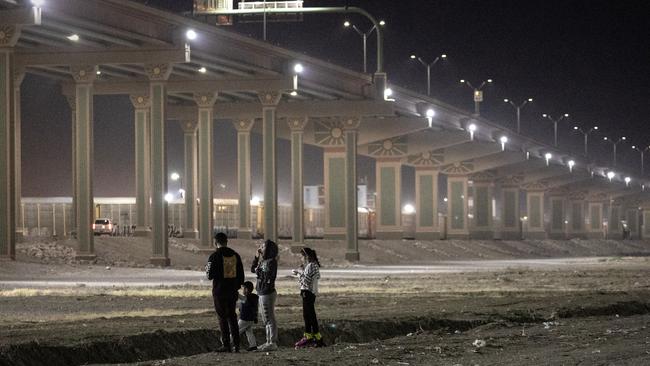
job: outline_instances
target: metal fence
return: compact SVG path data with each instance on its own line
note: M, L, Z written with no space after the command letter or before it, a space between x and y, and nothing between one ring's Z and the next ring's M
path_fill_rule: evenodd
M18 222L18 229L23 229L24 236L49 236L66 237L71 235L74 229L72 210L72 199L68 197L26 198L22 199L20 216ZM131 197L105 198L97 197L95 201L95 218L110 218L115 227L113 235L128 236L132 235L137 218L135 199ZM226 232L230 237L236 237L238 231L239 209L237 200L227 199L215 199L213 213L214 226L215 230ZM325 211L322 207L304 209L304 230L306 238L322 238L324 233ZM185 204L181 201L173 201L168 204L168 221L171 231L183 232L185 214ZM279 205L278 210L278 235L282 238L290 238L292 234L292 207L288 205ZM358 216L358 230L360 238L369 238L374 237L374 214L364 209L360 209ZM254 236L261 237L263 230L262 223L263 207L256 205L251 205L251 229ZM404 215L405 233L407 237L414 229L414 221L410 215Z

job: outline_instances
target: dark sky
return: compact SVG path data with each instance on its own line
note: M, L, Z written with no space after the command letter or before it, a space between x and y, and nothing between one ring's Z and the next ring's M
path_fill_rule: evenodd
M487 78L495 79L494 84L485 90L485 102L481 104L482 115L514 128L514 109L501 100L506 97L519 101L531 96L536 101L525 108L522 117L522 131L548 143L552 142L552 125L539 118L542 112L557 115L570 112L571 120L560 127L560 147L578 154L582 151L582 137L571 133L570 126L600 126L603 134L593 136L590 148L603 164L611 158L611 147L601 142L602 136L619 137L625 135L638 145L649 145L650 104L648 100L650 81L650 16L645 1L561 1L557 0L493 1L432 0L428 1L305 1L305 6L360 6L386 21L385 36L386 67L390 83L426 92L425 67L410 60L409 55L414 52L429 60L442 53L449 55L447 62L434 66L432 74L432 96L471 112L473 105L470 88L458 84L460 77L478 83ZM42 78L28 77L23 85L23 196L70 195L70 112L56 85ZM134 195L133 160L133 111L127 97L95 96L95 192L97 196L130 196ZM362 68L361 37L341 25L348 18L365 30L371 25L360 16L328 15L305 15L304 22L269 24L269 42L358 70ZM215 186L226 184L226 194L233 195L236 179L234 129L224 121L215 124ZM169 125L169 171L182 170L182 133L177 125ZM306 149L307 168L305 184L317 184L322 182L322 160L319 149L311 147ZM254 192L259 192L261 187L259 136L253 136L253 170ZM630 145L619 145L619 159L637 174L639 170L639 155L630 151ZM180 10L192 5L180 0L149 0L148 4ZM261 34L261 24L236 25L233 30L259 38ZM370 159L360 158L359 176L375 174ZM288 143L280 143L278 149L280 162L289 159ZM374 70L374 35L369 42L369 70ZM288 182L289 166L280 163L278 179ZM410 184L412 171L405 169L405 185ZM288 193L280 190L280 200L288 199ZM413 199L409 189L404 200Z

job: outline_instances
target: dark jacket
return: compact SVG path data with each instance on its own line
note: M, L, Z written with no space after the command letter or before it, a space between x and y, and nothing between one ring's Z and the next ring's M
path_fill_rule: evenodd
M258 308L259 300L259 296L253 293L251 293L246 296L241 295L240 300L241 298L245 299L241 302L240 313L240 319L246 321L252 321L257 322Z
M277 244L267 240L265 251L262 255L262 260L257 257L253 260L251 272L255 273L257 277L256 288L258 295L268 295L273 293L276 291L275 286L275 282L277 274L277 261L278 249Z
M242 261L238 253L227 247L220 247L210 256L206 265L206 272L208 279L213 281L213 296L220 297L230 297L237 298L237 293L244 281L244 273Z

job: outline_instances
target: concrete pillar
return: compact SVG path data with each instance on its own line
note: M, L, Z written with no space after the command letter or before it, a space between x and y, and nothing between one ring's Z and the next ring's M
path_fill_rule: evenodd
M14 213L16 232L16 240L17 242L21 241L24 235L23 230L24 223L23 223L21 213L22 191L21 187L22 183L22 172L21 165L22 161L21 146L21 86L25 73L15 70L14 75L13 95L14 131L14 150L15 154L14 159L15 163L14 168L15 198Z
M511 186L503 186L501 190L502 209L501 212L501 238L505 240L516 240L521 239L521 228L519 194L519 188Z
M597 239L601 239L605 237L605 233L603 227L603 209L604 205L603 202L588 202L588 223L589 221L588 229L586 234L588 238Z
M377 226L376 235L377 239L392 240L402 239L403 231L401 220L401 158L384 158L376 157L376 195Z
M198 187L197 186L197 179L198 175L197 168L198 161L197 150L197 131L198 123L195 121L186 121L181 123L184 133L184 177L183 182L185 211L186 211L183 224L183 236L186 238L195 239L199 239L199 234L197 222L198 215L197 198Z
M607 231L607 239L622 239L622 232L621 219L622 221L621 212L621 206L618 204L613 202L610 204L609 217Z
M94 248L94 237L92 226L94 219L93 172L94 155L93 132L93 85L96 75L97 66L71 66L71 72L76 83L75 87L76 109L75 132L75 161L76 195L76 222L78 245L77 260L91 260L95 259Z
M470 226L471 230L470 235L472 239L479 239L488 240L494 238L493 205L494 187L493 182L485 180L474 180L472 184L473 191L472 202L472 208L469 217L471 214Z
M646 206L644 206L642 211L643 219L642 239L646 240L650 239L650 207Z
M14 112L14 58L13 47L19 35L19 28L11 26L3 27L0 47L0 94L0 259L15 260L16 222L15 209L16 199L15 182L14 178L16 159L15 153L16 149L15 119Z
M448 201L447 218L447 237L451 239L469 239L469 227L467 218L468 208L468 176L461 176L449 175L447 179L447 195Z
M150 100L148 95L131 95L130 98L134 107L135 133L135 183L136 213L136 226L134 236L148 236L151 232L149 226L150 204L150 192L151 146L150 147L151 133L149 115L151 109Z
M201 251L210 252L214 250L213 243L214 230L213 199L213 134L214 104L217 97L217 93L201 93L193 95L198 107L198 184L199 210L199 236L200 242L199 246Z
M70 231L72 237L76 237L77 232L76 221L77 202L76 201L78 193L77 192L77 180L76 176L77 172L75 168L76 164L76 145L75 141L76 137L76 99L75 95L65 95L66 98L71 111L71 127L72 139L71 137L72 145L71 153L72 177L72 196L70 220Z
M325 239L339 240L344 239L346 234L345 211L345 149L340 147L324 147L324 184L325 206L325 220L324 235ZM334 128L333 134L343 136L343 129Z
M571 238L581 238L585 237L585 218L587 217L584 212L585 208L585 201L582 199L573 199L568 201L569 207L570 217L570 221L568 230Z
M251 147L250 136L251 130L254 124L254 119L242 119L234 122L235 127L237 131L238 187L239 198L238 201L239 205L238 238L245 239L252 239L251 204L250 206L251 196Z
M167 226L168 205L164 197L167 192L168 181L166 159L166 146L165 142L166 134L166 82L172 70L172 64L146 64L145 69L150 82L149 95L151 99L150 127L151 133L151 196L152 256L149 263L159 266L170 266Z
M526 192L527 205L526 203L527 211L527 220L524 221L525 228L524 229L526 239L535 239L539 240L547 238L544 222L544 191L536 190L530 190Z
M276 110L282 96L281 92L277 91L262 91L258 96L262 106L263 154L263 175L264 197L264 239L271 240L277 242L278 237L277 232L277 168L276 135L277 131Z
M635 207L626 209L626 218L628 227L630 231L630 239L639 239L639 234L638 236L639 231L638 220L639 213L637 207Z
M345 140L345 201L346 235L346 253L345 258L349 261L359 261L360 257L358 242L358 206L357 183L357 164L356 160L357 156L358 130L360 123L360 118L349 118L344 122Z
M566 231L565 202L566 200L564 196L551 196L550 201L551 217L549 231L549 237L553 239L566 239Z
M299 252L304 246L304 204L303 181L303 173L304 169L303 160L303 147L304 129L309 119L305 117L303 118L292 118L287 121L291 132L291 176L292 198L292 252Z
M415 239L420 240L436 240L440 238L440 232L438 212L438 170L431 167L415 167L416 202L416 226Z

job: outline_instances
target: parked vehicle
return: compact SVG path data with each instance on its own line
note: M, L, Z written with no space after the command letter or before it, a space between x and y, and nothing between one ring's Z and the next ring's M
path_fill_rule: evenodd
M104 234L111 235L113 234L113 226L114 226L111 219L107 218L98 218L92 226L94 234L95 235L100 235Z

